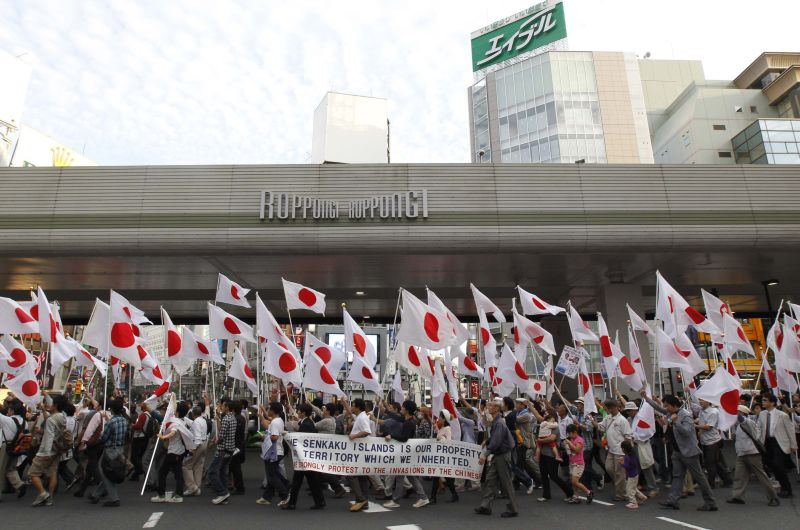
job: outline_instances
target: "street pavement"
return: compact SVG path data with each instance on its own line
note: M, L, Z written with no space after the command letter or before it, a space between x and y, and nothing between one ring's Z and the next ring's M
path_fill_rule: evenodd
M0 504L0 529L66 530L77 529L136 529L140 528L210 530L271 527L316 530L324 524L324 530L347 529L433 530L446 529L469 530L535 528L576 530L594 528L599 530L620 529L674 530L682 528L708 529L751 528L800 528L800 500L783 499L780 507L768 508L763 494L753 480L743 506L725 504L729 489L715 490L720 511L712 513L696 512L702 501L699 495L682 500L680 511L662 510L656 502L665 492L634 510L625 509L623 502L614 502L611 486L597 493L596 502L591 505L565 505L560 490L554 488L552 502L536 502L540 490L519 497L520 516L515 519L502 519L499 515L505 509L502 499L495 500L492 516L480 516L472 513L479 501L479 492L463 492L458 503L448 503L449 493L439 494L439 504L416 509L411 506L413 499L402 499L400 508L389 510L374 502L366 512L350 513L348 496L335 500L327 493L327 509L320 511L310 511L311 497L301 493L296 511L284 511L274 506L257 506L263 467L257 452L249 451L245 465L246 495L232 497L228 505L212 506L210 490L206 490L201 497L187 497L182 504L157 504L149 502L152 492L139 496L140 483L125 482L120 488L122 507L105 509L102 504L92 505L85 499L76 499L69 493L56 495L54 506L35 508L29 506L35 496L32 491L21 501L10 495L4 495ZM170 476L167 489L175 486ZM425 481L426 490L431 482Z

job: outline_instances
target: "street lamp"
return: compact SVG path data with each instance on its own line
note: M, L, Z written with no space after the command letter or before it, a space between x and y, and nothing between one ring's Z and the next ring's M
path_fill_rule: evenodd
M762 283L764 289L767 303L768 311L771 315L773 311L770 294L769 291L769 287L778 285L780 280L775 279L763 280Z

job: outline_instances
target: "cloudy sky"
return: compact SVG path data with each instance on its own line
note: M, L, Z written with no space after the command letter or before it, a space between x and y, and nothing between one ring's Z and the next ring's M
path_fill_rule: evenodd
M22 120L104 164L196 164L305 163L310 157L313 111L327 90L387 97L392 125L392 157L395 162L469 162L466 88L471 82L469 35L475 29L532 5L535 0L472 1L348 1L329 2L124 0L0 0L0 48L33 64L34 70ZM703 59L707 78L731 79L763 51L800 51L797 34L800 6L798 0L769 0L759 3L735 0L564 0L570 49L651 52L653 58Z

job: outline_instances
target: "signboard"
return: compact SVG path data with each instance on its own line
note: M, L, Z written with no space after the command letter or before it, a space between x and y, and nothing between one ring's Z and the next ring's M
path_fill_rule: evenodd
M562 351L562 353L555 368L555 372L556 372L572 379L576 378L579 368L579 363L582 356L581 351L569 346L565 346Z
M510 21L498 27L491 26L475 33L471 41L473 73L516 57L525 58L536 55L537 50L555 42L566 38L566 30L563 3L559 2L551 5L542 4L513 16Z
M269 221L280 220L336 220L343 216L351 220L380 219L390 220L428 218L428 197L426 189L416 191L407 191L345 201L322 199L311 196L284 192L277 192L265 190L261 192L260 219Z
M412 439L404 443L377 437L367 437L351 440L345 435L290 433L285 436L291 449L294 471L311 471L339 475L399 475L449 477L480 481L482 466L479 462L481 451L480 445L457 441L437 441L433 439Z

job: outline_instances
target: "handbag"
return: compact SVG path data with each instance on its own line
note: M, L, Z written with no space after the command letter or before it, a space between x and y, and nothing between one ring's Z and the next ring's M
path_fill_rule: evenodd
M752 441L758 452L762 455L766 454L766 449L762 442L758 439L756 439L746 427L751 427L747 424L747 420L741 423L741 429Z

